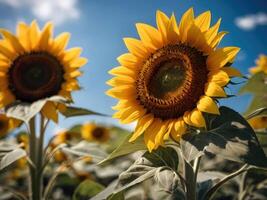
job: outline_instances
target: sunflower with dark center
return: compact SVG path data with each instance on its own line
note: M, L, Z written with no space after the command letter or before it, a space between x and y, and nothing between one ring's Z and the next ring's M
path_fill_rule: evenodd
M106 128L101 126L94 123L86 123L82 125L81 130L81 134L82 138L88 141L100 142L101 143L105 142L109 140L110 136L109 130Z
M82 73L78 69L87 63L87 59L80 57L82 49L77 47L65 50L71 35L68 33L63 33L53 39L53 26L51 23L47 23L41 32L35 20L29 25L20 22L17 27L17 33L14 35L8 31L0 28L0 32L3 38L0 42L0 109L16 101L27 103L32 103L36 101L57 95L61 96L71 101L71 92L79 89L79 85L77 79ZM58 118L58 111L64 111L66 105L59 103L49 102L48 101L41 111L44 116L57 122Z
M4 137L10 132L14 129L19 126L20 122L19 121L12 118L10 118L3 114L0 114L0 138Z
M227 32L218 32L221 20L214 25L210 27L211 15L209 11L205 12L198 16L194 17L193 9L189 9L182 17L180 24L178 26L174 14L170 18L159 10L156 15L157 28L141 23L136 24L137 30L141 39L125 38L124 41L129 52L118 57L120 66L113 69L109 73L116 76L106 83L113 87L107 93L107 94L120 100L114 108L117 112L113 115L123 123L129 123L137 121L137 125L130 141L131 142L135 140L144 133L144 140L150 152L151 151L164 143L170 136L177 141L186 131L188 126L200 128L205 128L205 122L203 113L219 114L219 110L217 105L215 99L227 97L224 87L229 83L231 77L242 75L238 71L230 66L240 49L236 47L230 47L216 48L226 33Z

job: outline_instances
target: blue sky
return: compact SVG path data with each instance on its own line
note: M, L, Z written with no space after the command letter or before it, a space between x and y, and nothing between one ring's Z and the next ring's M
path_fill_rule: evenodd
M158 9L163 11L170 15L174 12L178 22L183 12L184 13L188 8L193 7L195 11L195 16L206 10L211 10L213 23L221 17L222 21L220 30L225 30L230 32L222 41L221 46L237 46L241 47L241 51L234 65L246 75L249 67L253 66L258 54L263 53L267 54L267 4L266 0L248 0L244 1L240 0L220 0L216 1L208 0L204 1L174 0L67 0L0 0L0 27L8 28L14 31L16 26L17 21L21 20L28 23L35 19L42 25L47 21L51 20L55 22L56 26L55 30L56 34L66 31L71 32L72 36L69 47L80 46L84 48L83 56L89 58L89 63L83 68L84 76L80 78L80 83L84 90L74 93L75 106L83 107L107 114L112 114L111 106L115 104L116 100L106 96L104 92L109 88L105 83L110 77L106 71L118 65L116 58L121 54L127 51L122 40L123 37L137 37L137 33L135 27L135 23L139 22L143 22L155 25L155 13ZM250 96L240 96L221 101L221 105L226 105L240 112L244 111L250 100ZM96 120L105 123L118 123L114 120L106 118L83 117L66 120L62 119L60 123L60 127L68 127L77 122L81 122L91 120ZM236 94L237 90L241 86L235 86L231 88L231 94Z

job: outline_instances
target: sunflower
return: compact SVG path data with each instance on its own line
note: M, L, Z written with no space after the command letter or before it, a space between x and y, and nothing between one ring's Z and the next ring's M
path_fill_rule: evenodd
M251 74L255 74L259 72L265 72L263 73L267 74L267 56L262 54L263 55L260 55L258 59L256 61L256 66L249 69L249 70Z
M252 129L262 129L267 128L267 116L261 116L253 118L249 120L248 119L249 124L254 128Z
M88 141L94 141L102 143L107 141L110 137L110 134L107 128L100 126L97 125L93 123L85 123L81 128L81 134L82 138Z
M230 66L239 51L238 47L230 47L216 48L226 33L227 32L218 32L221 20L220 18L213 26L210 26L211 14L209 11L203 13L194 18L194 13L191 7L182 17L178 26L174 14L170 18L161 11L157 11L156 16L157 28L141 23L136 24L137 29L140 39L128 38L123 38L129 52L118 57L119 66L111 70L110 74L116 76L106 83L113 87L106 92L110 96L119 99L118 104L112 108L118 111L112 116L118 118L123 123L130 123L137 120L137 124L134 133L129 141L132 142L144 133L144 140L150 152L159 146L164 144L164 140L168 139L170 135L177 141L186 131L188 126L200 128L205 128L205 121L202 113L220 114L216 102L216 98L222 98L227 97L224 87L230 82L231 77L240 76L240 72L234 68Z
M81 48L72 48L67 50L65 49L70 38L70 34L65 32L53 39L53 23L47 23L44 27L42 31L40 31L37 23L34 20L30 25L20 22L17 27L17 33L15 35L4 29L0 29L2 37L0 41L0 109L16 101L27 103L32 103L41 99L57 95L64 97L67 99L71 100L71 92L80 88L76 78L81 75L79 68L86 64L87 60L80 57L81 52ZM58 118L57 110L62 111L66 108L64 104L57 104L50 101L46 103L41 112L44 116L57 122Z
M19 121L12 118L10 118L3 114L0 114L0 138L5 137L10 131L19 126L20 122Z

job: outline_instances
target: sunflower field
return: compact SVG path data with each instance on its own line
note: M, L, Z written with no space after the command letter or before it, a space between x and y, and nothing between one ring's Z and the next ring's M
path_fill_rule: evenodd
M114 0L110 1L48 0L0 0L0 200L267 200L267 2L261 1L201 1L167 0L130 1Z

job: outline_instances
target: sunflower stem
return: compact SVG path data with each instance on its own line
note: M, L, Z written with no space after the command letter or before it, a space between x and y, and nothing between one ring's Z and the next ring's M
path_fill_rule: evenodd
M36 132L36 127L35 129L36 123L35 118L31 119L29 123L30 131L30 159L34 165L36 167L35 168L30 165L31 183L31 199L34 200L40 200L42 199L43 187L43 169L42 171L43 163L43 159L44 151L43 153L44 136L45 130L48 122L45 123L45 119L41 114L40 121L40 133L39 137L37 137Z

